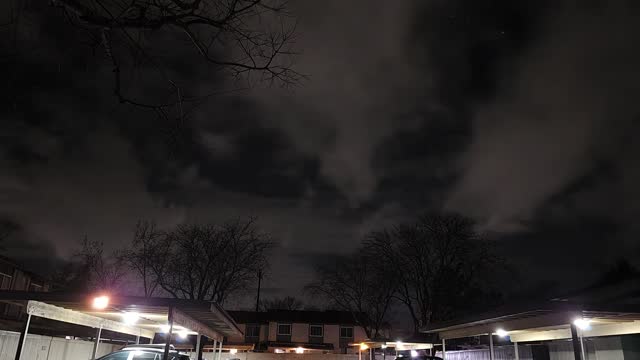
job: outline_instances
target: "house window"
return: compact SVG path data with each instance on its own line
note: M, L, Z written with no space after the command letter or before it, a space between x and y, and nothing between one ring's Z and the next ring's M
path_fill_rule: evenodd
M277 331L277 335L291 335L291 324L278 324Z
M343 338L353 338L353 327L342 327L341 325L340 330L340 337Z
M6 290L10 289L11 284L12 276L2 273L0 273L0 290Z
M309 336L314 337L323 337L323 325L310 325L309 334Z
M256 324L248 324L247 326L246 324L245 335L248 338L254 337L252 338L259 338L260 334L260 325Z

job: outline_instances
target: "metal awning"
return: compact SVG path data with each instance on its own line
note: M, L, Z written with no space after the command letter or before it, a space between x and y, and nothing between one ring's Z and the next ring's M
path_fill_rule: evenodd
M215 340L222 340L223 337L242 334L237 325L224 310L217 305L209 302L167 298L153 298L122 296L110 296L108 305L105 309L97 310L92 307L92 301L96 294L78 294L12 291L0 291L0 302L18 303L24 306L29 314L40 317L81 325L108 330L131 335L153 338L154 334L164 332L169 320L169 313L172 312L174 325L173 333L201 334ZM124 314L136 313L137 317L135 323L127 322Z
M588 319L590 330L584 330L584 336L604 336L640 333L640 306L602 306L579 304L573 304L564 302L550 303L506 309L456 321L432 325L422 330L426 333L437 333L441 339L451 339L493 334L500 330L508 334L513 342L539 341L561 339L572 339L571 326L576 319Z

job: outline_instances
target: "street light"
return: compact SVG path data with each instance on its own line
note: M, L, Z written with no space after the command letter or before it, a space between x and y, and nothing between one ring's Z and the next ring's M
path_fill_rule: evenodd
M109 304L109 297L105 295L104 295L93 298L92 307L97 310L103 310L107 308Z

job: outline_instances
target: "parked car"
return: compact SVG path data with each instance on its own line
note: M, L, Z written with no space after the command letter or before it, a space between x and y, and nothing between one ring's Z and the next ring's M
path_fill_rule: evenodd
M163 344L150 344L144 345L133 345L127 346L122 349L99 358L98 360L163 360L165 345ZM170 347L169 356L168 360L190 360L188 355L179 353L171 344Z

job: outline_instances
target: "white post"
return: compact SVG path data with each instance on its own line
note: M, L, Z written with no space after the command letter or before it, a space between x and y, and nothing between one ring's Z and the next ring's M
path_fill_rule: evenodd
M218 360L221 360L222 350L223 344L223 340L220 340L219 345Z
M443 337L442 342L442 356L443 360L446 360L446 349L445 340Z
M101 325L98 329L96 338L93 349L92 360L95 360L96 358L98 348L100 340L102 328L102 326Z
M25 329L23 334L22 335L22 342L20 343L20 347L18 351L18 355L16 359L20 360L22 356L24 348L24 346L27 340L28 330L30 325L31 315L29 312L27 319Z
M489 332L489 336L490 354L490 358L491 360L495 360L494 346L493 343L493 333L491 332Z
M582 360L586 360L584 344L583 338L582 331L580 331L580 341L582 357Z
M358 358L358 360L362 360L362 351L359 347Z
M519 360L518 343L516 342L514 342L514 346L515 360Z

